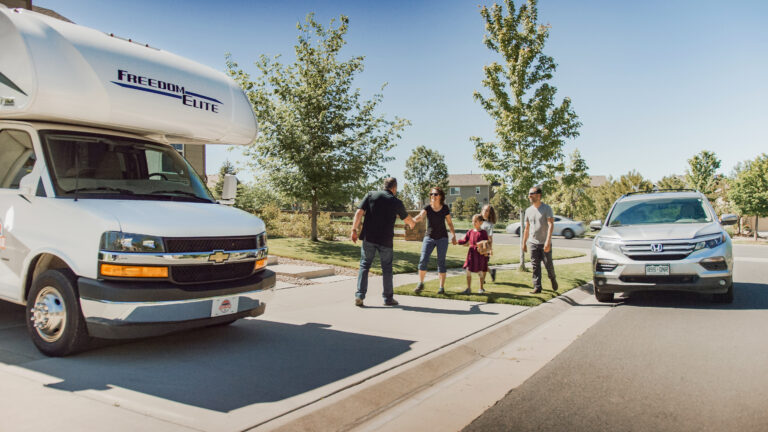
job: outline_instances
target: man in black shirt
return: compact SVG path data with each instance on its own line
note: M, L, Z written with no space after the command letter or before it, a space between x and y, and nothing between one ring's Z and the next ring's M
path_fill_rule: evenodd
M384 181L384 190L368 193L359 206L355 214L350 237L353 242L357 242L360 223L364 216L362 231L359 237L362 241L360 268L358 277L355 304L363 307L363 301L367 292L368 274L376 253L378 250L383 276L383 289L384 305L393 306L399 304L393 297L393 273L392 269L394 226L397 216L413 229L415 222L407 213L401 200L396 198L397 188L397 180L391 177Z

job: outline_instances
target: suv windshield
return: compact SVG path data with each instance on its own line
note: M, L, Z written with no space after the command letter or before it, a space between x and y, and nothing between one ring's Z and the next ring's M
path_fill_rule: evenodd
M172 147L123 137L56 131L42 131L41 136L52 181L58 197L96 198L193 201L198 202L214 202L207 189L193 169Z
M650 199L643 201L635 200L618 202L612 210L607 226L619 226L641 224L659 224L674 223L678 224L691 223L707 223L712 222L712 218L701 198L666 198L662 199Z

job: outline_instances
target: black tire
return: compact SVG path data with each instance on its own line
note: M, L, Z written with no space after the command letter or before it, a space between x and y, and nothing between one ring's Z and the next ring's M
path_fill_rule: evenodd
M713 294L712 301L718 303L724 303L729 304L733 302L734 299L733 284L732 282L726 293L720 294Z
M575 236L573 231L570 229L567 228L563 230L562 235L567 239L571 239Z
M604 293L599 291L598 286L597 284L593 282L593 286L595 297L598 302L605 303L613 302L614 298L614 293Z
M520 236L520 228L518 227L515 232L514 234L518 236Z
M83 315L80 306L79 297L77 292L75 275L69 269L53 269L43 272L34 279L27 301L26 314L26 325L31 338L36 347L45 355L57 357L69 355L85 348L90 340Z

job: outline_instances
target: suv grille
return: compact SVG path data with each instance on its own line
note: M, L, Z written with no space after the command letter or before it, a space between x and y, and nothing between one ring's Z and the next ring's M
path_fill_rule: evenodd
M165 238L165 242L166 250L171 253L211 252L217 250L229 251L258 249L265 246L264 234L256 236L242 237L226 237L204 238Z
M694 275L676 275L672 276L620 276L619 278L622 282L629 283L644 283L667 284L678 284L693 283L698 280L698 276Z
M626 244L621 247L622 253L631 259L645 261L655 261L680 260L685 258L694 250L695 242L683 240L676 241L642 242L631 242ZM657 247L661 244L661 251L656 252L652 247Z
M224 281L238 279L248 277L253 273L255 265L255 261L216 265L212 264L171 266L171 278L174 282L182 284L189 283L199 283Z

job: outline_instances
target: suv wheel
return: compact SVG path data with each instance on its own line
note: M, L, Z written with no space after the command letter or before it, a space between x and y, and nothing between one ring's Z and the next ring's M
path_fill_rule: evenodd
M720 294L714 294L712 298L713 302L722 303L732 303L734 299L733 287L733 283L732 282L726 293Z
M593 280L593 286L595 297L597 301L602 303L613 302L614 298L614 293L604 293L599 291L598 286Z
M565 238L566 239L572 239L574 236L574 232L570 229L566 229L564 230L563 230L562 234Z

